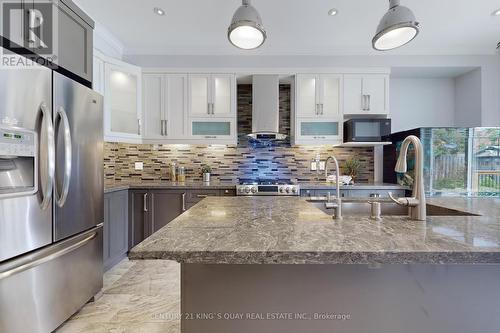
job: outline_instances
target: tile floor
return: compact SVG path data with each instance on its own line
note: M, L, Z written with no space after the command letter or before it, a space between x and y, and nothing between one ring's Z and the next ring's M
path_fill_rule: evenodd
M176 318L180 312L180 266L177 262L160 260L130 261L124 258L124 260L104 274L104 283L102 295L95 301L87 304L58 329L56 333L98 333L102 332L123 333L153 333L157 332L168 333L180 333L180 321Z

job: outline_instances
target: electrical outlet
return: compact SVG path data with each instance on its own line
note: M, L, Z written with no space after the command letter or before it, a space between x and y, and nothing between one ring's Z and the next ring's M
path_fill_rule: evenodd
M311 171L316 171L317 169L317 165L315 161L311 161L310 168Z
M320 171L324 171L325 169L325 167L326 161L320 161L319 164L319 169Z
M143 162L135 162L135 170L143 170L144 166Z

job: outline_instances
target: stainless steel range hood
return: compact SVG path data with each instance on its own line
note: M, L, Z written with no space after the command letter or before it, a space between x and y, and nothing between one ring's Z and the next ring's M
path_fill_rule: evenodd
M253 86L252 117L252 133L247 136L255 140L262 141L284 140L287 136L284 134L279 133L279 75L254 75L252 82Z

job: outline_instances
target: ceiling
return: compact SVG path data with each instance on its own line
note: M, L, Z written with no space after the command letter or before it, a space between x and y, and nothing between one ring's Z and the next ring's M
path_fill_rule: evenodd
M234 0L75 0L91 17L110 31L124 44L125 54L140 54L161 55L166 54L189 55L237 55L242 54L261 55L358 55L381 54L371 49L371 40L379 20L388 9L388 0L252 0L253 4L261 14L269 38L259 50L241 51L230 45L226 36L228 26L234 12L242 1ZM391 54L434 55L480 55L494 54L496 45L500 38L500 17L494 17L490 14L500 6L500 0L401 0L402 4L412 9L421 25L421 34L411 43L397 50L386 52ZM159 16L152 12L154 7L160 7L166 11L166 16ZM331 7L339 9L339 15L331 17L326 14Z

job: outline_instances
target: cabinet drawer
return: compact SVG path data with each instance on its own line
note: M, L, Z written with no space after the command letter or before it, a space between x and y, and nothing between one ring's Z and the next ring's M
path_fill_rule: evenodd
M205 189L201 189L199 190L191 190L187 192L186 199L187 202L193 202L195 203L200 201L208 196L219 196L220 191L215 189L211 189L203 190Z

